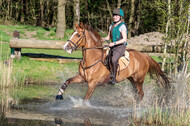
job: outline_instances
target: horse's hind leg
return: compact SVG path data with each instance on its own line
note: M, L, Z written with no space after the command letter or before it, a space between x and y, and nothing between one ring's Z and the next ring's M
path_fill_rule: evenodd
M128 78L132 84L134 89L135 89L135 93L136 92L140 95L140 99L142 99L144 95L143 88L144 79L140 80L142 81L138 80L134 80L131 76L130 78Z
M144 95L143 88L143 86L144 80L142 81L137 81L135 82L138 94L140 95L140 96L141 101Z
M136 85L133 78L131 77L127 79L131 82L131 83L133 87L133 89L136 93L137 91Z
M58 95L56 96L56 100L62 100L63 98L62 93L63 95L63 93L66 89L69 84L76 83L80 83L84 82L84 80L80 75L76 75L78 76L75 76L71 78L68 79L59 89Z

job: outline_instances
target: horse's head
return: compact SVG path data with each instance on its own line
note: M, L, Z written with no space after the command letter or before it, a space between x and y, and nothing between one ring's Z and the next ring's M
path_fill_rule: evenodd
M76 29L73 33L70 38L67 42L63 47L64 50L69 53L72 53L72 51L78 49L76 48L85 46L85 41L86 43L85 36L85 29L82 23L81 22L80 26L76 24L75 23Z

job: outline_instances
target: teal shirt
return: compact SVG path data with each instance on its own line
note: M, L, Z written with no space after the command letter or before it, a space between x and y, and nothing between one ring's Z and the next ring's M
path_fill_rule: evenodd
M125 23L123 22L122 22L115 27L113 27L114 23L112 23L111 34L112 43L113 42L115 42L122 39L122 35L120 31L119 30L120 27L124 24L125 24L127 30L127 27ZM124 43L127 45L127 42Z

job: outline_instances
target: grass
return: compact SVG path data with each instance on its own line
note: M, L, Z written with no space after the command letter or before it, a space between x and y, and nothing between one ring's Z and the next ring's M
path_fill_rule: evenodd
M47 39L56 40L54 36L55 36L55 28L51 28L45 29L44 28L25 25L12 26L8 26L0 25L0 40L4 42L0 44L0 66L1 72L0 70L1 94L1 102L4 103L4 98L8 99L11 98L17 102L19 102L19 100L26 99L41 98L50 97L55 94L57 89L43 84L49 84L62 83L68 78L75 75L78 71L78 64L73 62L70 63L60 64L56 62L52 62L38 61L32 60L28 57L22 57L19 61L15 60L11 61L10 60L11 64L7 66L4 63L4 61L9 60L10 54L10 49L8 43L10 39L14 30L20 31L21 37L19 38L24 38L33 37L37 39ZM185 99L181 101L177 101L176 99L183 99L180 95L182 93L177 86L174 91L177 95L172 99L170 100L174 100L168 106L161 104L157 104L157 101L155 101L148 111L144 112L144 116L141 117L141 122L146 125L189 125L189 120L190 112L189 108L185 108L179 109L181 104L186 104ZM45 54L62 56L69 57L82 58L81 51L77 51L72 54L68 54L61 50L37 49L26 49L22 49L22 53ZM67 40L70 35L74 30L67 30L65 34L64 40ZM183 84L179 83L179 87L186 86L188 87L183 89L190 91L189 83L185 83ZM162 62L162 57L152 56L157 62ZM153 92L159 93L158 97L162 97L164 91L160 92L158 89ZM151 78L147 77L144 83L151 83ZM28 35L28 31L34 32L34 34L30 36ZM134 122L138 120L136 117L131 118ZM189 98L190 94L185 92L186 97ZM65 92L72 94L71 89ZM98 89L100 93L103 90ZM85 87L82 92L87 88ZM79 92L82 90L76 90ZM84 94L81 92L81 96ZM101 93L97 95L101 95Z
M55 92L57 92L57 88L53 87L54 86L42 85L29 85L25 86L22 86L22 88L15 88L10 90L10 92L15 92L11 94L11 96L13 99L17 99L17 102L20 102L20 100L27 99L34 99L32 98L41 99L46 99L51 97L55 95Z
M19 31L20 33L20 38L23 39L35 38L41 40L61 40L56 38L55 37L56 30L55 26L54 28L46 28L38 27L27 25L18 25L14 26L10 25L11 26L5 25L0 25L0 41L9 42L13 35L14 30ZM64 39L63 39L64 41L68 40L68 38L72 33L75 30L71 29L67 29L69 30L66 30Z
M72 70L77 70L78 66L79 65L75 63L61 64L60 64L56 62L49 62L37 61L31 60L27 57L22 57L20 61L15 61L14 67L15 66L14 72L18 73L16 74L20 73L20 75L17 75L18 77L23 76L25 76L26 79L24 80L34 81L34 83L43 83L54 82L58 82L62 81L60 76L59 73L64 71L65 68L69 65L71 65L68 67ZM23 74L25 75L22 75Z
M73 69L78 70L78 64L73 62L66 64L60 64L56 62L48 62L31 60L27 57L25 57L23 56L19 61L15 60L13 62L13 74L16 76L14 76L18 83L27 83L32 82L37 83L47 83L48 81L51 82L56 82L60 81L60 78L58 73L60 73L60 71L64 71L65 67L66 67L69 65L70 65L70 69L75 70ZM81 53L78 51L74 52L74 54L72 55L65 52L61 50L34 49L23 49L22 52L25 53L42 54L40 53L51 55L56 55L60 56L77 58L81 58ZM4 61L9 59L10 54L10 50L8 44L0 44L2 47L1 53L2 55L1 57L2 61L0 62L4 62Z

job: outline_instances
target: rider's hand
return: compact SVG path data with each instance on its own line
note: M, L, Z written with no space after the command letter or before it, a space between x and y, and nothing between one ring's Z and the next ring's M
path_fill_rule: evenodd
M113 47L115 45L112 41L110 44L109 42L109 47Z
M101 41L105 41L105 38L101 38Z

